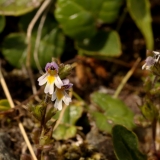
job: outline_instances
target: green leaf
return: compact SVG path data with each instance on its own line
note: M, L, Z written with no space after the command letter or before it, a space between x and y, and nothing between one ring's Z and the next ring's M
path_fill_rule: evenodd
M37 120L41 122L42 118L44 117L46 106L46 104L42 102L41 104L35 106L33 105L29 106L31 107L29 108L32 114Z
M120 125L115 125L112 130L112 133L113 143L116 155L118 159L119 160L147 160L147 157L140 152L138 148L138 143L137 136L131 131L124 127Z
M106 115L103 114L97 111L93 111L95 112L91 112L92 115L95 120L96 124L99 129L99 130L104 131L110 132L112 128L112 125L109 125L107 121Z
M6 21L4 16L0 16L0 34L2 32L5 26L6 22Z
M64 114L61 122L64 123L70 124L71 125L75 125L75 124L80 117L81 117L83 110L83 108L79 105L81 104L74 104L76 105L72 105L68 106Z
M69 64L65 64L67 65L60 65L59 68L59 77L62 79L66 78L71 72L71 71L73 68L73 66Z
M77 131L77 129L75 125L75 124L80 117L81 117L83 110L82 106L80 105L82 104L76 103L78 104L74 104L69 106L68 105L61 120L61 123L54 132L52 136L58 140L68 139L69 138L74 137ZM55 116L53 116L57 119L58 119L60 112Z
M20 33L11 33L13 34L9 34L4 40L2 44L2 53L7 61L12 65L16 67L20 68L23 63L24 65L24 60L26 59L24 59L26 56L26 48L25 39L25 35Z
M55 139L60 140L66 140L75 136L77 131L77 128L76 127L72 125L73 126L67 126L60 124L56 130L54 131L53 136Z
M99 12L99 18L102 22L109 23L113 23L117 18L119 14L119 10L122 4L123 0L105 0L103 3L102 7L101 5L101 10Z
M57 2L57 6L55 12L55 16L58 21L61 25L65 34L75 39L82 40L86 38L90 38L94 36L96 34L97 30L97 29L96 25L100 23L111 23L115 21L119 14L119 10L123 1L124 0L87 0L89 1L83 0L58 0Z
M7 99L1 99L0 102L0 111L6 111L10 109L11 108L9 103Z
M127 5L129 12L131 16L142 33L146 41L147 48L149 49L153 49L154 42L153 37L152 29L151 24L151 17L150 8L150 4L149 0L140 0L142 1L136 0L127 0Z
M90 111L92 116L95 120L97 127L101 130L110 133L112 128L115 124L121 124L129 128L133 128L134 126L133 120L134 116L133 112L120 100L119 99L115 99L108 95L103 93L96 92L91 95L91 100L99 107L102 112L94 111L95 112Z
M76 39L80 39L89 38L95 35L96 31L94 17L91 12L88 12L87 8L91 4L86 1L82 0L83 1L75 0L58 0L57 2L57 6L55 12L55 16L58 21L62 26L63 31L69 36Z
M77 42L77 46L80 51L79 52L83 54L95 56L99 57L104 56L102 57L111 56L119 56L121 53L121 45L119 36L117 32L115 31L111 31L107 32L103 31L99 31L95 36L90 39L84 39L83 41L79 41Z
M41 67L44 67L47 62L50 62L52 57L60 57L61 53L62 55L64 44L64 36L60 29L57 27L55 27L50 30L48 30L46 24L43 29L44 31L43 36L42 36L38 50L38 57ZM4 40L2 44L2 53L7 61L14 66L19 68L23 65L25 64L26 56L27 55L26 51L27 45L25 41L26 37L24 34L20 33L11 33L13 34L9 34ZM32 40L32 44L31 53L32 59L31 57L32 63L31 61L32 67L36 68L35 66L35 62L33 57L33 53L35 44L35 40L36 38L34 34L33 33Z
M40 5L43 0L35 0L37 1L29 0L11 0L13 1L5 0L0 0L0 15L18 16L26 13L31 11L36 8L40 6Z
M138 107L140 108L143 115L146 119L152 122L153 120L158 119L159 113L158 109L156 108L157 107L152 104L154 103L149 100L148 100L141 106Z

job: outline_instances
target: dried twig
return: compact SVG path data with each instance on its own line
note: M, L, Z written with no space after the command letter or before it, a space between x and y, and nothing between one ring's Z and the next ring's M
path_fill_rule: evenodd
M38 19L46 8L52 1L53 0L45 0L43 4L41 6L32 20L29 25L27 31L27 44L28 42L27 53L26 64L28 71L29 76L31 81L33 94L36 94L37 91L34 80L33 81L33 76L32 71L30 67L31 53L31 36L33 28Z
M17 119L18 125L20 129L22 135L25 141L32 156L33 160L37 160L37 159L34 152L29 140L24 128L21 122L19 122L21 121ZM9 91L3 76L0 70L0 81L3 89L8 100L11 107L11 108L15 108L14 104Z
M43 74L43 71L40 65L38 57L38 50L41 38L41 35L45 20L46 19L47 11L43 14L43 15L40 21L38 28L36 40L35 45L34 53L33 54L36 65L40 73Z
M115 92L113 96L113 98L117 98L124 86L135 70L139 63L141 59L139 57L132 67L128 72L124 78L122 80L120 84Z

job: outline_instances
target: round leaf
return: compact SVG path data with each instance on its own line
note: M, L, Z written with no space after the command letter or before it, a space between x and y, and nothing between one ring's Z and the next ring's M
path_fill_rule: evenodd
M121 53L121 45L119 36L117 32L115 31L106 32L104 31L100 31L93 37L89 39L85 39L82 41L78 41L77 44L78 49L80 49L80 52L88 55L99 56L119 56Z
M76 39L80 39L89 38L95 35L96 31L94 16L86 9L89 4L87 3L83 3L78 1L80 0L58 0L57 5L57 7L55 11L55 16L59 23L61 24L64 31L67 35L71 37Z
M4 15L17 16L24 14L31 11L39 6L43 0L35 0L37 1L31 0L9 0L11 1L7 0L0 0L0 15Z
M70 138L74 137L77 131L77 130L75 126L68 126L62 125L60 124L57 129L53 132L53 137L58 140L66 140Z
M111 132L111 128L116 124L121 124L129 128L135 127L134 126L133 120L134 116L133 112L121 101L122 100L112 98L112 97L103 93L96 92L91 95L91 100L104 112L93 111L95 112L90 111L90 112L92 116L95 120L96 124L99 129L103 131L107 131L109 133Z
M22 64L24 64L24 59L26 56L26 52L25 35L20 33L13 33L9 35L4 39L4 40L2 44L2 53L7 61L12 65L18 67L18 68L21 67Z
M75 124L80 117L81 117L83 110L82 106L80 106L82 105L77 103L77 104L72 105L68 106L67 107L65 111L61 120L61 123L53 133L53 137L57 139L57 140L61 140L65 139L65 140L75 136L77 131L77 129L75 125ZM56 119L58 119L60 112L53 117Z

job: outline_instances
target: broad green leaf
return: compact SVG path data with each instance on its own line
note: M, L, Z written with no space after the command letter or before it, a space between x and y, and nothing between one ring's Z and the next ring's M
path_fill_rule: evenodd
M95 120L96 124L99 129L99 130L104 131L109 131L110 132L112 128L112 125L109 125L107 121L106 115L103 114L97 111L95 111L91 113L92 115Z
M94 36L97 32L96 25L100 23L111 23L115 21L118 16L119 12L119 10L123 1L124 0L87 0L89 1L83 0L58 0L57 2L57 6L55 12L55 16L59 23L61 24L62 28L67 35L75 39L82 40L86 38L90 38Z
M90 55L99 57L104 56L102 57L111 56L119 56L121 53L121 44L119 36L117 32L115 31L111 31L107 32L103 31L99 31L95 36L89 39L89 37L87 40L87 38L82 41L78 41L77 44L77 48L78 48L80 53L88 55Z
M17 67L19 68L23 63L24 65L24 59L26 56L26 48L25 39L25 35L20 33L13 33L9 35L4 39L4 40L2 44L2 53L7 61L12 65Z
M109 23L113 23L117 18L119 14L119 10L122 4L123 0L105 0L103 3L99 12L99 18L102 22Z
M26 13L31 11L36 8L40 6L40 5L43 0L35 0L37 1L31 0L0 0L0 15L18 16Z
M69 36L76 39L80 39L89 38L95 35L96 31L94 16L93 17L92 13L88 12L87 8L89 7L90 3L86 1L72 0L58 0L57 2L57 6L55 12L55 16L58 21L62 26L63 31ZM83 3L84 2L86 3Z
M64 114L61 122L64 123L70 124L71 125L75 125L75 124L80 117L81 117L83 109L79 104L74 104L76 105L72 105L68 106Z
M61 123L54 132L53 135L53 137L59 140L66 139L73 137L74 137L77 131L77 129L75 125L75 124L80 117L81 117L83 110L82 106L80 105L82 104L76 103L78 104L74 104L69 106L68 105L61 120ZM54 115L55 119L58 119L60 112L55 116Z
M62 53L64 45L64 36L60 29L58 27L54 27L56 28L53 28L42 37L40 43L38 50L38 58L41 66L44 67L47 62L50 62L52 57L59 57ZM27 56L26 49L27 45L25 41L26 37L24 34L18 33L12 33L5 38L2 44L2 53L7 61L13 65L14 66L19 68L20 67L24 64L25 64L26 54ZM36 38L33 34L32 39L32 47L31 51L32 59L32 65L35 69L35 64L33 56L34 47L35 45L35 40ZM46 29L45 26L44 29Z
M53 132L53 137L58 140L66 140L75 136L77 131L77 130L76 126L71 125L73 126L67 126L60 124L57 129Z
M132 111L120 100L119 99L115 99L108 95L103 93L96 92L91 95L91 99L93 103L94 103L99 107L102 112L94 111L95 112L90 111L92 116L95 121L98 128L103 131L110 133L112 128L115 124L121 124L129 128L135 127L133 121L134 115Z
M0 102L0 111L6 111L10 109L11 108L9 103L7 99L1 99Z
M150 5L150 4L149 0L140 0L142 1L136 0L127 0L127 5L129 12L131 16L142 33L146 41L147 48L149 49L153 49L153 45L154 43L152 30L151 23Z
M114 148L116 155L118 159L119 160L147 160L147 156L144 155L139 151L138 146L138 141L137 137L134 133L123 126L119 125L115 125L112 130L112 135Z
M5 26L6 21L4 16L0 16L0 34L2 32Z

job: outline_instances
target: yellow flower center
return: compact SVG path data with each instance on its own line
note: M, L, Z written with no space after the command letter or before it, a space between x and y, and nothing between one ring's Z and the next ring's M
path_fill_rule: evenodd
M47 78L48 83L52 84L55 80L55 77L53 75L49 75Z
M56 96L58 100L61 100L62 99L64 95L63 91L65 90L63 89L57 89L56 92Z
M52 70L48 69L48 73L53 76L54 76L58 73L57 72L56 70Z

